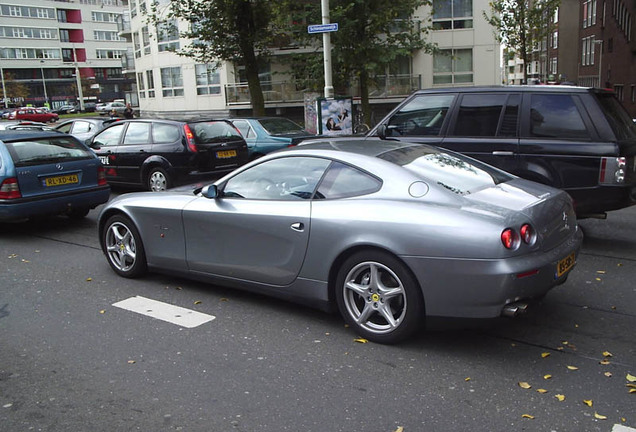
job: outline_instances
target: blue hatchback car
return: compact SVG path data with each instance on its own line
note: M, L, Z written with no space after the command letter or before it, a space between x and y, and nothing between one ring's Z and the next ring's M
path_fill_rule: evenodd
M312 134L293 121L282 117L263 117L259 118L236 118L228 119L241 133L247 142L250 161L270 152L291 146L296 145L303 140L316 137L316 135Z
M14 131L0 131L0 221L20 220L38 216L58 214L65 214L72 218L80 218L86 216L90 209L108 201L110 194L110 188L106 181L104 169L95 153L74 137L54 131Z

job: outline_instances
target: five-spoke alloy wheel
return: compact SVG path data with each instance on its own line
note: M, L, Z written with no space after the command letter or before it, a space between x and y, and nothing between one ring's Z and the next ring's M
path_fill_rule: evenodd
M394 256L384 252L374 250L354 254L345 261L338 274L336 288L336 298L340 312L349 325L357 330L362 337L379 343L396 343L416 331L423 321L424 315L424 302L418 283L406 266Z
M130 278L136 277L145 273L147 266L143 246L140 235L131 220L122 215L116 215L109 218L106 223L102 235L102 246L109 263L116 273L122 276Z

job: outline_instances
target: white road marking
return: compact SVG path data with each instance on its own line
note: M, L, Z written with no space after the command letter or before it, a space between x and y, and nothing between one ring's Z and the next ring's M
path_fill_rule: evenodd
M636 429L629 427L624 426L619 424L615 424L613 427L611 432L636 432Z
M165 321L188 328L193 328L215 319L215 316L209 315L181 307L146 298L140 296L136 296L114 303L113 306Z

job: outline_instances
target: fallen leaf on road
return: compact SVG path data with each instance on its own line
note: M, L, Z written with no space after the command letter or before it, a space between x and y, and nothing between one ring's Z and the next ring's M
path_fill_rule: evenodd
M525 382L519 382L518 385L522 388L526 389L530 389L531 387L531 385L529 383Z
M400 426L394 431L397 432L403 432L404 430L405 429L401 426Z
M636 376L634 376L628 373L626 376L626 379L630 382L636 382Z
M472 378L469 377L465 378L465 381L470 381L471 379Z
M575 366L568 365L567 368L570 370L578 370L579 368Z
M545 389L537 389L536 391L542 394L546 393L549 391Z
M636 388L633 388L629 390L630 395L631 394L636 393Z
M552 375L548 374L547 374L542 377L546 380L553 378L552 377Z
M223 302L227 302L230 300L227 298L220 298L220 301Z
M604 357L612 357L613 355L608 351L604 351L603 354Z
M596 412L595 413L594 415L596 419L603 420L607 419L607 416L601 415Z
M105 314L105 310L100 310L99 313L101 314Z
M627 387L632 388L636 388L636 384L628 384L630 383L626 384Z
M541 355L542 358L545 358L551 355L550 354L549 352L543 352Z
M531 415L527 414L523 414L521 417L523 418L534 419L535 417Z
M583 403L590 407L594 406L593 405L593 401L591 400L583 400Z
M128 360L128 364L134 364L137 362L134 360Z
M555 399L556 397L560 402L561 400L561 402L565 400L565 395L560 394L556 394L558 395L555 395Z
M595 273L600 274L604 274L607 272L603 270L599 270Z
M606 372L603 374L607 377L611 377L612 375L612 373L610 372Z
M368 343L368 340L363 338L357 338L353 340L355 341L353 342L362 343Z
M92 279L93 278L89 277L85 280L88 282L92 281Z
M602 360L598 363L602 365L606 365L610 364L610 361L606 359Z
M201 304L201 301L198 301L198 300L193 303L196 305Z

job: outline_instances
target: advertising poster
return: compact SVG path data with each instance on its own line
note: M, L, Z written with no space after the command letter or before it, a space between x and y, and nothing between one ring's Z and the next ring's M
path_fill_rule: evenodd
M333 99L321 99L317 100L319 117L320 134L329 136L332 135L349 135L353 134L352 110L352 98L335 98Z

